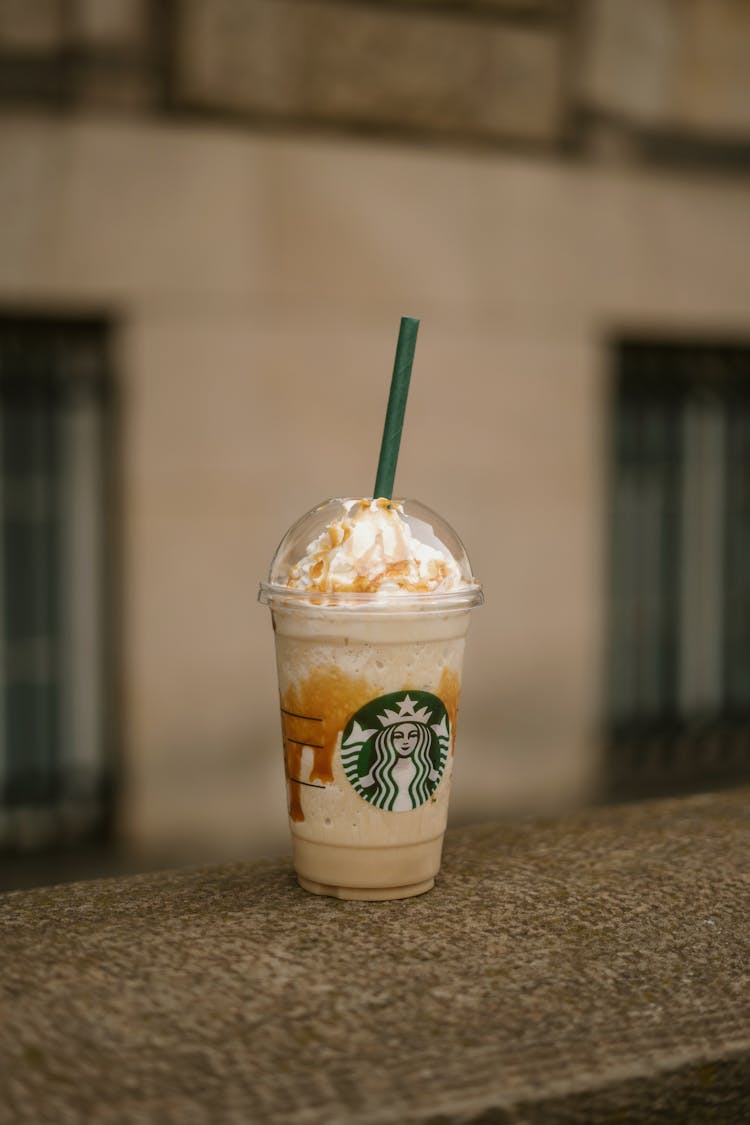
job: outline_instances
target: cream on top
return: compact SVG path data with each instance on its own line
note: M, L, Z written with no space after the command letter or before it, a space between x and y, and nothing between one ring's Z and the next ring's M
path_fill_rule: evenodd
M451 591L467 586L454 559L449 555L416 539L407 523L400 503L380 498L375 500L364 499L350 502L346 515L342 519L332 522L307 548L305 556L291 568L288 579L288 587L325 593L426 593Z

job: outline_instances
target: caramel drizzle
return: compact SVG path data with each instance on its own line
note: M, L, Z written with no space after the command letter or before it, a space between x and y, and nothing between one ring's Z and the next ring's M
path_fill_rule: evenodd
M288 783L290 819L294 822L305 821L301 795L305 787L323 788L334 781L333 761L339 734L352 714L370 700L372 694L365 680L350 678L332 665L314 671L304 680L290 687L281 700L282 726L286 775ZM302 753L305 748L312 750L313 760L308 782L301 779Z
M451 731L451 753L455 755L455 744L461 685L460 676L448 667L444 667L441 676L436 693L443 702L448 713Z
M285 770L288 786L290 819L296 823L305 820L301 802L301 787L308 785L320 788L325 787L312 781L306 782L299 777L302 761L302 752L305 747L311 748L314 754L325 748L324 744L293 737L287 733L287 721L291 719L307 724L322 723L321 717L303 715L287 710L281 705L282 732L284 747ZM298 722L292 722L292 726L297 729Z

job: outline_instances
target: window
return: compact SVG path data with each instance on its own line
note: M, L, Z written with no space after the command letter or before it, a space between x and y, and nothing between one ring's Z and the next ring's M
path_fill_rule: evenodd
M110 556L106 515L110 499L112 388L108 370L108 331L104 323L26 318L0 318L0 688L0 848L32 848L95 836L107 828L112 787L111 678L109 612Z
M611 797L682 791L750 779L750 347L625 341L616 348L610 550L609 729L606 781Z

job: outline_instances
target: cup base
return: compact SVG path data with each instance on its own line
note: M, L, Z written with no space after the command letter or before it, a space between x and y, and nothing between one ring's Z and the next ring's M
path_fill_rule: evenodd
M293 862L300 886L313 893L347 899L379 901L409 897L430 891L440 867L443 837L441 833L431 839L407 844L372 846L338 846L310 840L293 834Z
M434 877L420 882L396 887L368 887L364 888L332 885L314 882L297 874L297 880L300 886L306 891L313 894L333 897L346 900L373 901L381 901L396 900L419 895L426 893L434 887L435 881Z

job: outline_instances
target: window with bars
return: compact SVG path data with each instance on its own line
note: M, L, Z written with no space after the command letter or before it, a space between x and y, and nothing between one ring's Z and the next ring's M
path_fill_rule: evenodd
M108 510L111 469L112 387L108 359L108 328L104 322L0 317L0 829L1 850L30 849L101 836L109 825L113 775L109 609L111 576Z
M605 775L610 797L676 792L750 780L750 346L626 341L616 347L611 489L608 750Z

